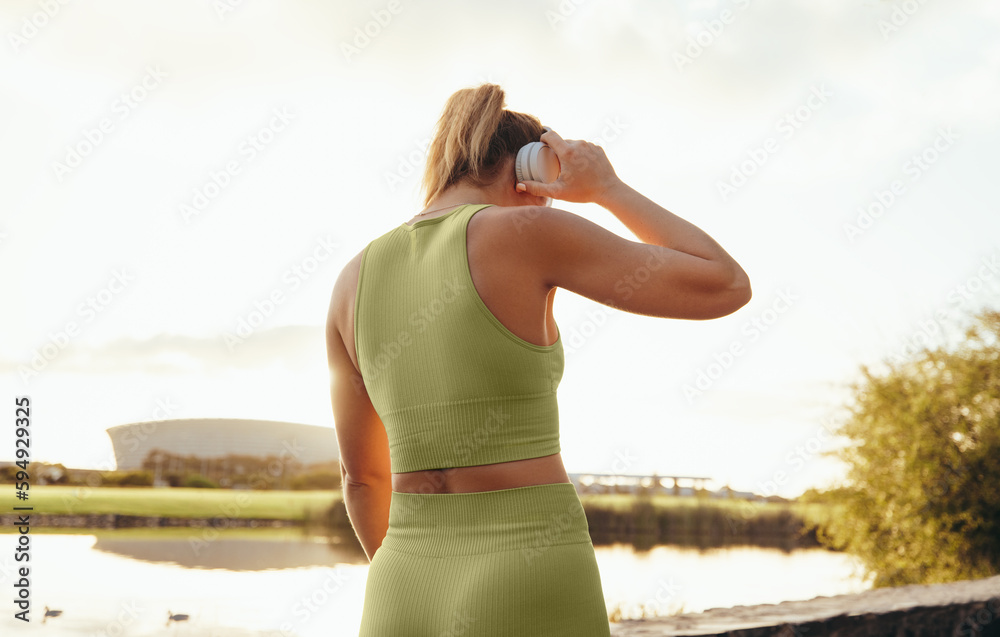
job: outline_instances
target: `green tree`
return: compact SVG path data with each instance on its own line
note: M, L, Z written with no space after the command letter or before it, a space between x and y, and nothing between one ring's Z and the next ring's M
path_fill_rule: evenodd
M183 482L183 486L189 488L218 488L218 484L208 478L195 474L186 477Z
M137 470L125 472L117 472L105 481L110 485L113 484L119 486L128 487L132 486L139 487L147 487L153 485L153 474L147 471Z
M325 470L304 473L294 477L291 482L291 488L294 490L325 490L339 488L341 485L341 477L339 473Z
M863 367L861 381L855 385L849 416L839 432L852 441L836 454L849 465L847 485L823 495L837 505L838 515L827 521L818 534L827 545L856 554L874 576L875 587L974 579L1000 573L1000 342L1000 311L980 312L959 347L925 349L906 362L888 364L888 371L877 374Z

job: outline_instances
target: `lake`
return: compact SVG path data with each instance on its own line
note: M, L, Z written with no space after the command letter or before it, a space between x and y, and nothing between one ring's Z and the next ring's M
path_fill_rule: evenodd
M108 637L164 635L330 637L357 636L368 562L353 537L308 536L298 529L223 530L180 528L55 533L37 528L31 535L31 624L13 619L15 534L0 533L0 582L5 592L0 635L103 635ZM643 552L621 544L596 548L609 613L617 608L624 617L701 611L708 608L767 603L855 592L868 589L851 556L819 549L782 550L748 547L705 550L660 545ZM64 612L42 623L45 606ZM190 615L184 622L168 622L168 612Z

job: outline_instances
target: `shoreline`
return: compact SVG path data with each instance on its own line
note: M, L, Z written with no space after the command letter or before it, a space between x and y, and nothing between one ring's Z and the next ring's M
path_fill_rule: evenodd
M710 609L704 612L650 619L626 620L612 624L612 637L786 637L832 635L839 637L868 637L874 635L905 635L913 637L935 637L941 635L1000 635L1000 574L989 578L941 584L919 585L876 589L853 594L761 605Z
M30 526L39 528L94 529L103 530L129 528L263 528L303 527L308 525L302 520L255 518L238 518L222 517L200 518L156 516L141 516L109 513L103 514L62 514L30 513ZM0 528L9 528L15 533L19 517L14 514L2 514L0 518Z
M786 510L777 516L763 515L747 518L737 518L724 508L716 506L672 506L654 507L645 502L625 507L613 507L599 500L583 502L593 546L628 543L641 550L664 544L697 548L720 548L734 546L752 546L785 550L820 547L814 527L809 521ZM343 500L332 498L325 507L282 516L270 506L257 507L256 515L239 515L251 512L244 508L220 503L201 514L179 514L160 510L137 511L134 505L129 513L110 512L31 512L31 526L45 529L198 528L301 528L325 531L329 533L354 533ZM0 513L0 527L17 528L18 515Z
M877 589L854 594L761 605L710 609L703 612L672 616L618 621L611 624L613 637L768 637L835 634L844 637L878 634L897 634L897 629L903 628L912 636L955 634L1000 635L1000 575L986 579L942 584ZM304 529L317 526L317 520L212 517L198 518L112 514L40 514L31 514L31 526L49 530L180 529L184 528L243 529ZM3 513L0 517L1 532L17 533L17 516Z

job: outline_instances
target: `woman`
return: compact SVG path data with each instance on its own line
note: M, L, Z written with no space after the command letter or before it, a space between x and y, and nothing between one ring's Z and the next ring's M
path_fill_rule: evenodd
M425 210L370 243L347 264L335 285L328 318L327 340L345 503L353 526L370 561L361 636L608 636L609 626L599 574L584 512L560 457L556 389L563 373L563 348L552 312L555 289L563 288L623 311L664 318L707 319L728 315L747 303L752 293L746 272L710 236L628 187L618 178L602 149L592 143L562 139L532 116L505 110L503 89L489 84L456 92L447 102L430 148L424 180ZM556 153L562 167L557 181L516 183L514 159L519 147L540 139ZM549 198L598 204L619 218L642 242L628 241L577 215L547 207Z

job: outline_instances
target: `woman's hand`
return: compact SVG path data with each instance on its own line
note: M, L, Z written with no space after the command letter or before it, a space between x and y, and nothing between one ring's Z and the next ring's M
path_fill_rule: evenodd
M616 174L603 149L598 145L582 140L565 140L552 130L541 135L540 140L548 145L556 155L560 163L560 175L555 181L548 183L527 180L516 185L517 191L539 196L580 203L602 203L615 188L623 184Z

